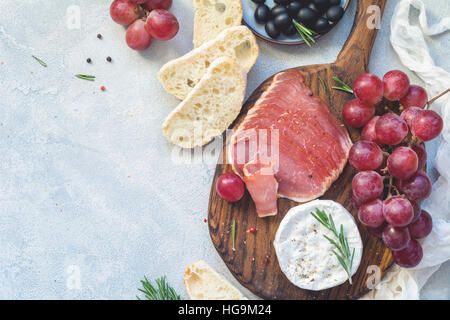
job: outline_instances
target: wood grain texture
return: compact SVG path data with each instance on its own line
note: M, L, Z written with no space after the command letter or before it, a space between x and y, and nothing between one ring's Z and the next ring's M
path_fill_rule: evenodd
M298 203L285 199L278 199L279 215L267 218L258 218L254 204L248 193L238 203L229 203L221 199L216 192L215 187L218 177L225 172L231 172L231 166L227 164L223 165L224 161L219 161L211 189L209 205L209 230L213 244L229 269L241 284L257 295L265 299L357 299L369 291L366 284L369 276L366 269L371 265L379 266L382 273L393 263L391 252L383 246L382 241L369 235L364 226L358 225L364 246L363 259L357 272L353 277L353 285L346 283L334 288L317 292L300 289L289 282L280 269L273 245L273 240L279 225L286 212ZM331 77L337 76L350 85L361 73L368 72L368 65L373 44L378 30L368 28L366 22L369 17L367 11L370 5L377 5L383 11L387 0L359 0L353 27L349 37L335 63L322 65L313 65L294 68L302 72L306 83L316 95L321 96L336 116L342 120L341 113L345 103L355 97L347 93L330 89L335 84ZM352 178L356 172L348 164L342 174L321 199L332 199L342 204L356 217L358 211L353 208L349 199ZM236 127L243 119L248 111L272 81L272 77L262 83L253 93L244 105L241 113L231 127ZM232 250L231 226L234 219L236 223L236 251ZM348 128L353 142L360 139L360 130ZM258 230L254 233L246 232L252 226ZM383 113L383 106L377 106L377 113ZM322 84L319 77L325 81L326 90Z

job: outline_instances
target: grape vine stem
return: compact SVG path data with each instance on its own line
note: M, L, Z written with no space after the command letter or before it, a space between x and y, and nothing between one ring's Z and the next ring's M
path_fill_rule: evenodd
M389 199L392 195L392 194L391 191L392 193L393 181L393 177L391 176L389 176L389 180L388 193L388 197Z
M450 92L450 88L449 88L443 92L429 101L427 103L427 109L429 109L434 102L440 98L445 95L449 92Z

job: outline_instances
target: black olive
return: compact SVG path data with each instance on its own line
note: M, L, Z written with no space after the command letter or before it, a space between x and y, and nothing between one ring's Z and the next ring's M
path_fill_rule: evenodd
M287 29L283 31L283 34L288 35L286 36L290 36L293 35L297 33L297 31L294 25L291 22L291 24Z
M303 6L300 1L292 1L287 7L288 13L289 13L291 17L296 17L299 11Z
M329 6L333 6L342 4L341 3L341 0L328 0L329 4Z
M271 17L271 14L268 6L264 4L261 4L256 8L254 16L256 21L259 23L264 23L268 21Z
M292 23L292 21L288 13L286 12L287 13L282 13L275 16L274 21L274 23L277 29L281 31L283 31L289 28L289 27Z
M310 2L310 0L298 0L302 5L303 6L307 6Z
M307 7L310 8L310 9L315 11L320 14L320 10L319 9L315 4L311 2Z
M322 13L326 11L331 5L329 0L313 0L313 2L315 5Z
M271 10L271 15L274 17L278 15L283 13L287 13L288 11L286 7L279 5L274 6Z
M289 2L289 0L274 0L275 3L283 5L287 5Z
M280 32L276 27L273 20L271 20L267 22L265 26L265 29L268 35L272 38L277 38L280 34Z
M266 1L264 0L252 0L254 3L258 4L262 4Z
M327 10L326 15L329 20L333 22L335 22L339 21L342 17L344 13L343 9L339 6L332 6Z
M297 20L307 26L311 26L315 23L319 16L319 13L309 8L301 8L297 16Z
M320 34L327 32L330 28L329 21L326 19L322 17L320 17L316 22L314 25L313 30Z

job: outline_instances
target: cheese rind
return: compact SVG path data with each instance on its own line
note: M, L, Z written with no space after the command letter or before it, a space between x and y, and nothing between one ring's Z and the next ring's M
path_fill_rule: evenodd
M355 221L352 215L340 204L330 200L317 200L291 208L280 224L273 243L281 269L288 279L295 285L301 288L315 291L327 289L342 284L348 280L347 274L338 261L333 252L336 248L323 236L325 235L335 240L334 234L318 222L311 214L317 208L331 214L338 230L343 224L344 233L348 240L351 252L355 247L355 252L352 270L352 275L356 272L361 261L363 250L363 244Z

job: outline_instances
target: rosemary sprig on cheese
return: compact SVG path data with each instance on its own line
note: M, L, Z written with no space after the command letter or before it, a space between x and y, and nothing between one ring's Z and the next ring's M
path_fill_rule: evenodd
M150 283L145 276L143 281L142 279L141 282L143 289L137 289L145 295L145 299L150 300L180 300L180 297L170 285L166 282L166 278L165 276L155 280L156 284L156 288ZM135 297L139 300L142 300L137 296Z
M332 239L326 235L323 235L331 244L335 246L337 250L332 250L341 265L347 274L348 275L349 283L352 284L351 274L355 250L354 247L351 253L348 241L344 234L343 225L341 224L339 233L337 230L331 214L327 215L323 210L316 209L316 213L311 212L311 214L316 220L333 233L337 240Z

